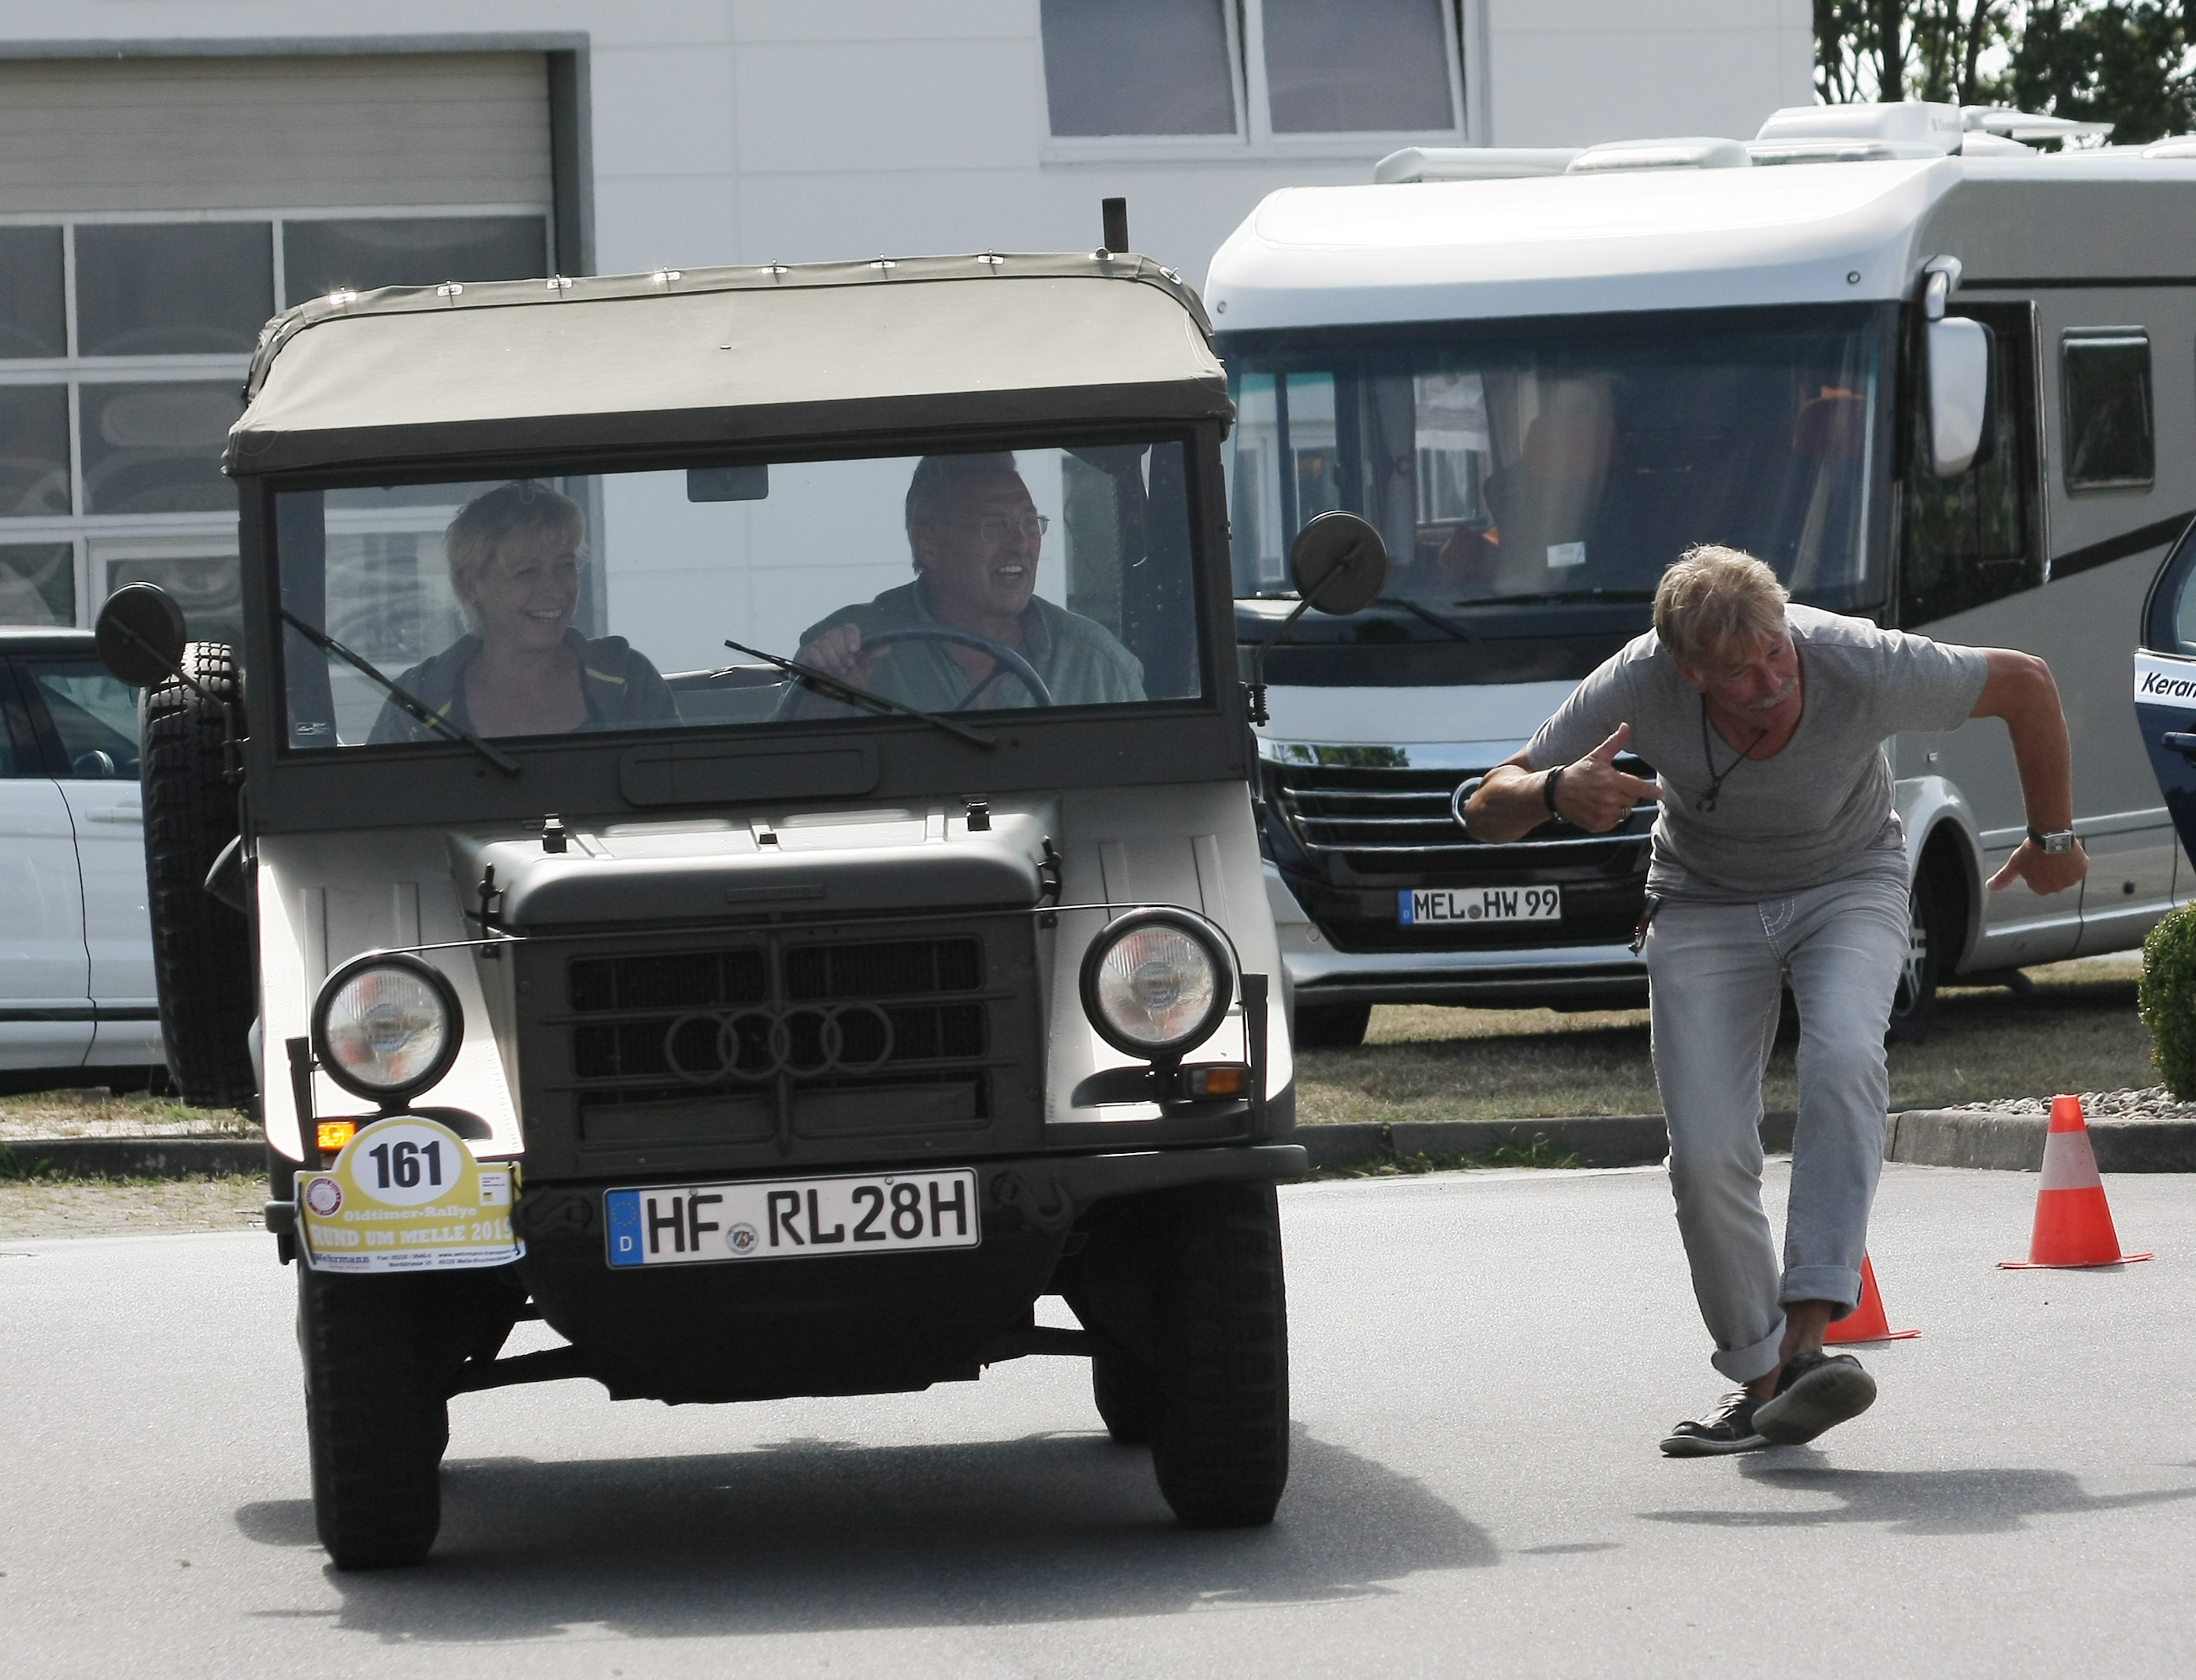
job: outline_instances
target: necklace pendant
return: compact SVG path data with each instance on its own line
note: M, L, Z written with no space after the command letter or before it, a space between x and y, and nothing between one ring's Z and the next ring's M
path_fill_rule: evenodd
M1714 795L1709 794L1702 797L1696 804L1696 810L1703 813L1713 813L1718 806L1718 800Z

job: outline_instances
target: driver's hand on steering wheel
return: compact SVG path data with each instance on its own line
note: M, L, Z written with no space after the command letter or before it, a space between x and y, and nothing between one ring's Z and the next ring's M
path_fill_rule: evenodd
M798 649L796 661L854 684L867 687L876 667L890 652L889 646L864 651L859 626L851 623L836 626Z
M877 665L890 653L890 646L864 650L861 631L857 624L838 625L798 649L795 661L865 689ZM799 718L835 714L843 702L837 697L818 692L814 684L802 684L790 715Z

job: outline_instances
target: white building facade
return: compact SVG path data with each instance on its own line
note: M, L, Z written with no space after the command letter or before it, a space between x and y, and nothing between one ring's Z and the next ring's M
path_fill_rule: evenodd
M1650 133L1752 135L1771 110L1810 99L1811 8L1792 0L385 0L367 12L297 0L26 0L0 9L0 623L88 624L110 589L135 577L159 580L185 605L194 636L228 639L238 612L234 494L216 465L257 329L276 309L336 288L951 251L1078 248L1098 243L1101 197L1128 199L1132 245L1200 280L1213 251L1260 197L1281 186L1364 181L1376 159L1406 144L1573 145ZM608 587L666 588L669 575L610 579Z

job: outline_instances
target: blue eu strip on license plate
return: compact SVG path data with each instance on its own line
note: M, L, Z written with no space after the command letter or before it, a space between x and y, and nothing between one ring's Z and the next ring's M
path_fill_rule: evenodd
M1398 922L1406 926L1455 923L1560 921L1562 915L1560 886L1486 886L1453 889L1400 889L1398 892Z

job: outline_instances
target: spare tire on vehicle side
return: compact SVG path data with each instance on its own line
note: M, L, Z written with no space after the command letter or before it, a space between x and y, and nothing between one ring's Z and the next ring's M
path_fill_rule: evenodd
M207 872L240 830L239 794L226 776L227 711L234 708L234 730L242 734L242 680L239 660L225 644L201 642L187 644L180 662L203 693L176 679L148 689L144 703L142 753L148 908L160 1018L168 1067L183 1101L201 1107L246 1107L257 1091L247 1036L256 1014L256 963L249 919L205 890Z

